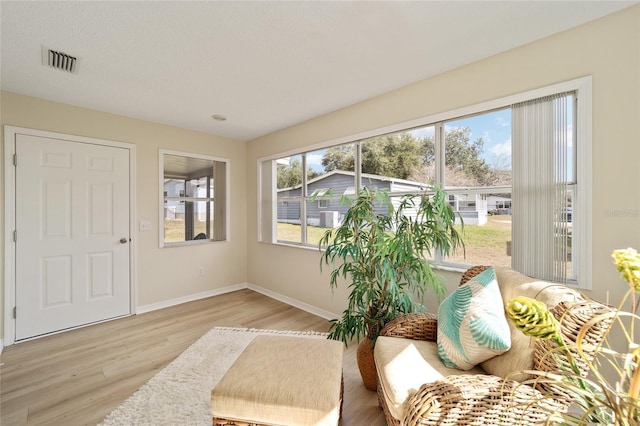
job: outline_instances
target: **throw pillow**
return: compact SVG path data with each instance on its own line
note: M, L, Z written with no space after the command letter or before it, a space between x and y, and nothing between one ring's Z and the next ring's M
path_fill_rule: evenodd
M495 270L491 267L479 274L463 285L459 287L441 303L438 313L437 343L440 357L446 366L463 370L468 370L481 362L507 351L510 347L510 331L504 309L499 287L495 277Z

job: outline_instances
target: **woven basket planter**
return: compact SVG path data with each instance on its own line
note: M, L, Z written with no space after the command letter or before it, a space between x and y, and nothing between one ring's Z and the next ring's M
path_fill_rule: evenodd
M377 391L377 373L374 358L374 345L372 340L367 337L365 337L360 343L357 349L357 363L365 388L372 391Z

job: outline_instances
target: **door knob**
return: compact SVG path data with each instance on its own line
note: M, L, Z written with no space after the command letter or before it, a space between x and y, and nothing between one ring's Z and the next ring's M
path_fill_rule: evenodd
M126 244L128 242L128 238L124 237L119 240L121 244Z

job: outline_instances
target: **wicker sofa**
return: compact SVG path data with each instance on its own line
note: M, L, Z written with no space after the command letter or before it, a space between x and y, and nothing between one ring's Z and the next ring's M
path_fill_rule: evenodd
M375 345L375 359L378 376L378 398L389 425L526 425L541 424L548 418L550 410L565 410L568 404L552 389L526 383L529 376L514 373L529 369L552 371L556 362L543 355L546 351L543 343L527 337L510 324L511 348L504 353L487 360L467 371L446 367L439 358L437 344L437 316L429 313L403 315L386 325ZM546 303L561 324L565 342L573 340L582 326L594 316L610 310L607 306L585 298L579 293L567 287L536 280L505 268L494 268L503 303L496 301L495 309L503 309L507 301L517 296L531 297ZM591 343L597 343L603 338L607 325L601 322L590 328L586 338ZM485 270L487 266L476 266L464 273L460 285Z

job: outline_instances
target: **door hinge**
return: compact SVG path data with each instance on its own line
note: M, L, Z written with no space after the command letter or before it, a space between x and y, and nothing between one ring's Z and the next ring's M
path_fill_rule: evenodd
M17 230L14 230L13 235L13 241L16 242L17 242Z
M13 319L16 319L17 317L17 307L14 307L13 310Z
M17 166L17 154L14 154L13 157L13 165L16 166Z

